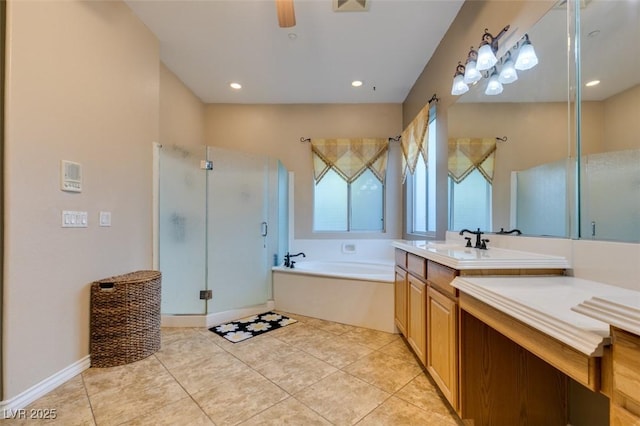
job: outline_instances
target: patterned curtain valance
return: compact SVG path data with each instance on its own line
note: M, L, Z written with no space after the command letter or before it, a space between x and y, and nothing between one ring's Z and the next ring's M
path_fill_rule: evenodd
M402 178L404 183L408 169L413 175L420 153L421 153L425 162L427 161L428 143L427 145L428 136L429 114L430 104L427 104L418 114L401 134L401 144L403 156L402 159Z
M383 183L385 182L386 169L388 153L388 138L355 138L351 139L343 138L333 139L311 139L311 147L313 156L314 174L316 185L331 168L347 182L351 183L368 169Z
M495 138L452 138L448 140L448 171L449 175L457 184L464 180L475 168L481 173L489 183L492 183L494 171L496 144Z

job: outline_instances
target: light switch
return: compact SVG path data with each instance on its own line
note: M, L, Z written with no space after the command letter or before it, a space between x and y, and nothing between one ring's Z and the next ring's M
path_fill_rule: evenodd
M74 228L83 227L88 227L88 213L84 211L62 211L62 227L76 227Z
M110 227L111 225L111 212L103 211L101 211L99 215L99 225L102 227Z

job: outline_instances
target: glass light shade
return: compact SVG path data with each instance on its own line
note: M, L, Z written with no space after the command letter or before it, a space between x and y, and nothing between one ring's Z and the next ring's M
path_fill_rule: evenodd
M463 81L467 84L471 84L479 81L482 77L481 73L477 70L476 65L476 61L471 61L467 62Z
M508 59L504 64L499 74L498 79L500 83L504 84L508 84L513 82L517 80L518 76L512 60Z
M453 95L461 95L467 92L469 89L468 85L464 82L462 74L457 74L454 78L451 93Z
M482 71L487 70L493 67L497 63L497 59L490 45L488 44L483 44L478 51L478 57L476 67L477 71Z
M503 86L501 82L499 81L497 72L494 71L490 78L485 91L485 94L490 96L495 95L499 95L503 90Z
M519 50L518 56L515 63L515 70L527 70L532 68L538 64L538 59L536 55L533 47L529 41L525 41Z

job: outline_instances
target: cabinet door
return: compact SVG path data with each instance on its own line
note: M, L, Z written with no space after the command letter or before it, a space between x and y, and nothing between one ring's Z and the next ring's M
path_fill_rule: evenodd
M426 286L424 282L409 274L407 279L408 283L408 321L407 340L417 356L423 364L426 364L426 348L427 344L426 325Z
M407 272L397 266L395 269L395 281L394 288L395 292L394 307L395 324L403 335L407 337L407 322L408 318L407 305Z
M427 369L442 392L454 409L458 410L458 373L457 350L457 303L431 287L429 287L427 293L427 308L428 314L427 325L428 347L427 362Z

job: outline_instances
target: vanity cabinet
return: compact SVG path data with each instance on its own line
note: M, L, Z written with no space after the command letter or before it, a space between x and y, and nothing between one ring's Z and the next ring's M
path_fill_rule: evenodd
M445 295L430 285L427 291L427 310L428 314L427 323L428 348L426 368L446 398L456 411L458 408L458 351L457 346L458 329L457 325L458 311L456 301Z
M407 272L397 265L395 268L394 293L394 318L396 326L402 335L407 336L408 311L408 291Z
M612 351L613 391L611 400L610 421L610 426L619 426L640 425L640 336L625 331L611 326L613 340Z
M407 279L408 283L408 312L409 318L406 338L419 360L425 365L426 363L427 337L426 325L427 313L427 306L426 302L427 288L426 284L421 280L413 275L409 274Z

